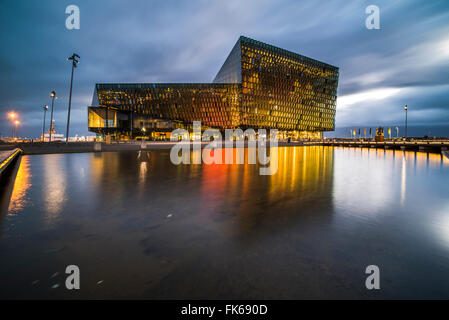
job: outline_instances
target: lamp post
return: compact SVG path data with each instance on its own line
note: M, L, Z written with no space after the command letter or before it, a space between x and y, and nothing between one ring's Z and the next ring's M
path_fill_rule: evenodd
M53 117L54 105L54 101L56 97L56 95L55 91L52 91L50 95L52 99L51 114L50 124L49 137L49 142L51 142L53 126Z
M66 134L66 144L68 143L69 133L70 116L71 106L72 91L73 79L74 70L79 62L76 58L80 59L80 57L78 54L74 53L73 54L72 56L68 58L68 60L72 60L72 69L71 74L70 91L69 99L68 112L67 125Z
M44 105L43 107L44 111L43 123L42 136L42 142L46 141L45 140L44 136L45 130L45 125L46 113L48 109L48 105Z
M405 137L407 140L407 119L408 121L407 117L407 114L408 108L406 104L404 108L405 112Z
M15 129L14 130L16 136L17 134L17 127L20 122L17 120L15 122Z
M15 116L16 116L14 112L10 112L12 113L9 113L9 117L11 120L11 130L12 138L14 138L14 120Z

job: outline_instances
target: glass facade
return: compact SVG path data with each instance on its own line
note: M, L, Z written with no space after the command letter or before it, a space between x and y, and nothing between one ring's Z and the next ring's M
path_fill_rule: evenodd
M222 130L230 128L278 129L284 132L294 132L296 137L320 137L322 132L334 130L334 125L339 68L242 36L237 42L212 83L152 83L130 84L96 84L92 105L88 108L89 130L102 134L110 134L119 139L131 136L150 136L153 132L168 131L181 127L190 128L193 121L201 121L203 126L217 128Z

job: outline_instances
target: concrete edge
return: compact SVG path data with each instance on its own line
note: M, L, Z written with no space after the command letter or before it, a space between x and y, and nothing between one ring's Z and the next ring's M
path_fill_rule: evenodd
M5 159L0 163L0 175L6 170L16 157L22 153L22 150L18 148L12 150L15 150Z

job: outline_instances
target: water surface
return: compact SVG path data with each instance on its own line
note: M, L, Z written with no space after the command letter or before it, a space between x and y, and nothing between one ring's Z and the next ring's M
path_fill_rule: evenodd
M149 152L147 157L138 157L135 152L62 154L23 156L14 181L3 179L0 219L0 298L208 298L260 298L283 299L310 298L449 298L449 160L435 154L369 149L351 149L324 147L279 147L279 171L273 176L260 176L257 165L172 165L167 152ZM81 291L65 290L65 267L72 264L79 266L81 273ZM379 265L381 272L381 289L369 291L365 288L365 267L372 264Z

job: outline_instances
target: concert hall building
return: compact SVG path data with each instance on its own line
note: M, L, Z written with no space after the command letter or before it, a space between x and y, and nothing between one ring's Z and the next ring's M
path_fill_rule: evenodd
M212 83L150 83L96 84L92 104L88 109L88 123L89 131L118 140L137 139L155 139L168 138L171 131L177 128L185 128L191 131L193 121L201 121L202 128L233 129L240 128L244 130L248 128L259 129L278 129L281 137L304 138L321 138L323 131L333 131L335 126L336 101L339 72L337 67L267 44L241 36L236 43Z

